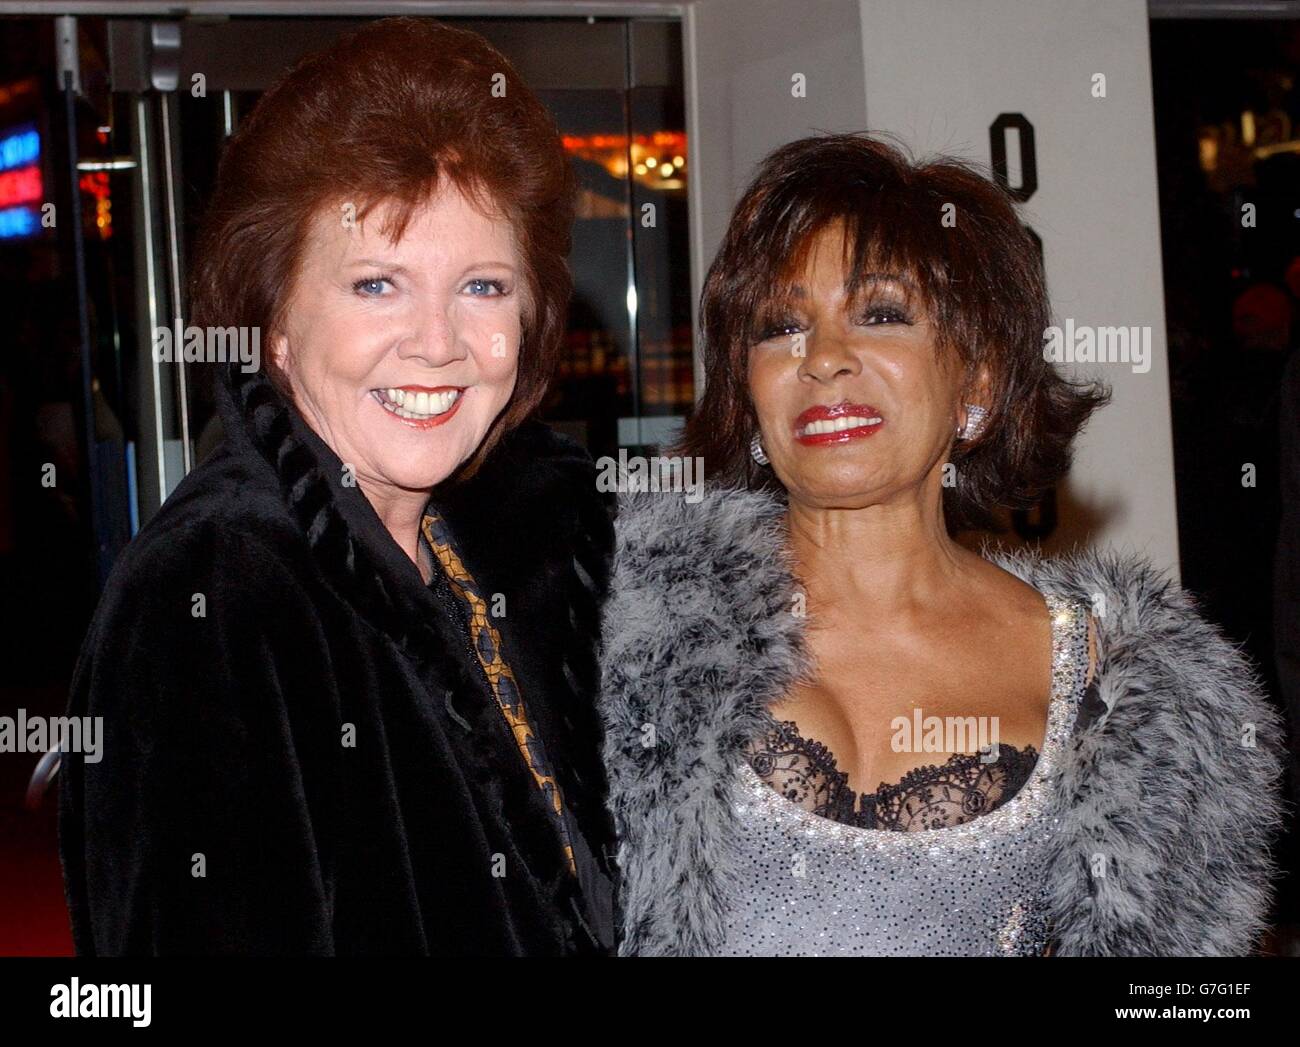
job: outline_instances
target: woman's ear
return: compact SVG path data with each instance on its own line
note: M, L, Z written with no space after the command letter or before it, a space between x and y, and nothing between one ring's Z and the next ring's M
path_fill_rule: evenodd
M964 417L965 411L964 404L971 403L989 409L992 397L992 375L987 363L981 363L969 380L963 393L961 412Z
M973 440L980 434L987 419L992 397L992 382L991 373L987 364L983 362L967 380L960 396L956 412L956 440Z
M288 380L288 366L289 356L287 335L280 333L273 336L269 348L269 359L274 369Z

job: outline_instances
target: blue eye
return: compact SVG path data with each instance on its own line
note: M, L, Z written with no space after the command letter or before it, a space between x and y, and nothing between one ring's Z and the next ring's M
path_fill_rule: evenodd
M381 291L371 289L377 285L390 284L392 279L382 276L364 278L356 281L352 286L355 292L365 297L382 297Z
M496 295L481 293L477 293L471 290L471 296L484 297L492 297L507 294L506 289L501 281L476 278L468 282L465 288L470 289L476 288L489 289L495 289Z

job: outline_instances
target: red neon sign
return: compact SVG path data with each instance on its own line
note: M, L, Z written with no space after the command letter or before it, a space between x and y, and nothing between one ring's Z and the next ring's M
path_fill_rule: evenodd
M41 200L43 196L43 185L39 165L31 164L21 168L0 173L0 208Z

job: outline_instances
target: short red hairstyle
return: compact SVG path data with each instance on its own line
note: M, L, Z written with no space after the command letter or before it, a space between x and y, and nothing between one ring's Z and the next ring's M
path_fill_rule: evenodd
M282 324L313 218L323 210L354 203L358 222L382 203L393 205L383 232L394 243L402 237L413 214L447 180L488 213L502 213L510 220L523 259L525 298L518 378L511 399L461 476L472 473L500 437L523 421L541 403L561 350L572 280L568 264L576 184L552 115L523 82L507 58L479 35L427 19L393 18L375 21L338 39L331 47L304 58L263 96L224 148L214 191L200 226L190 284L191 322L197 326L259 327L262 345L269 345ZM267 375L290 403L286 378L267 359ZM226 377L240 381L234 368Z

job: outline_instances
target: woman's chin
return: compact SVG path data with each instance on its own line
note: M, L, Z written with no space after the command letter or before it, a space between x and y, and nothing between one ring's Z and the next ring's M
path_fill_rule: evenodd
M430 453L426 447L412 453L394 453L397 449L389 447L384 453L370 457L368 467L358 472L373 479L373 484L362 484L368 488L372 486L384 487L394 491L429 491L450 477L468 456L459 454L459 448L440 448L438 453Z
M805 472L790 478L793 486L787 485L793 498L806 504L822 507L859 508L875 504L881 500L882 492L879 477L864 474L860 470L840 469L829 469Z
M394 486L411 491L430 491L450 477L462 462L458 460L433 469L427 468L416 470L405 469L389 474L390 481Z
M397 432L388 432L370 442L375 446L373 456L374 474L393 486L409 490L428 490L450 477L473 453L480 441L470 441L462 434L451 431L408 429L394 426Z

